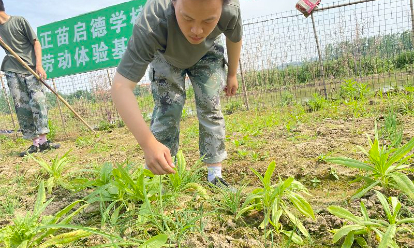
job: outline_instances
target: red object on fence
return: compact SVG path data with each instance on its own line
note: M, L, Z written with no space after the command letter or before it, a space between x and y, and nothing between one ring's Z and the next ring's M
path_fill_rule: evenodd
M300 0L296 5L296 9L298 10L306 16L304 17L308 17L316 7L320 4L321 0Z

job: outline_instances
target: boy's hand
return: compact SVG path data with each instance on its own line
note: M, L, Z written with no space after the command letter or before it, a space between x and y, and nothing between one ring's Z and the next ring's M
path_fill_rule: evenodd
M47 76L47 75L42 66L36 66L36 72L39 76L41 79L46 80Z
M227 76L227 85L224 89L226 96L233 96L235 95L238 88L238 84L237 77L236 75L234 76Z
M149 170L156 175L171 174L175 174L174 166L169 149L161 143L154 139L147 144L145 150L143 147L146 164Z

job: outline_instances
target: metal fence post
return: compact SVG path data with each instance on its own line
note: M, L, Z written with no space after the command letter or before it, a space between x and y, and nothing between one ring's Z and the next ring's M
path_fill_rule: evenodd
M109 71L110 70L106 69L108 79L109 85L110 86L112 86L112 82Z
M0 78L2 86L4 96L7 102L13 126L15 135L17 139L17 132L16 125L14 120L12 108L10 103L9 98L6 91L5 85L3 79L3 75L0 75Z
M245 102L246 109L248 110L250 109L249 104L248 98L246 85L244 79L244 75L241 62L241 59L239 59L239 64L241 76L242 86L243 94Z
M314 34L317 47L319 59L320 65L321 74L323 82L324 94L326 100L327 98L327 91L325 81L325 73L323 64L322 55L320 47L315 24L313 12L311 14L311 19L312 21Z
M68 137L66 129L66 125L65 120L63 116L61 107L60 102L57 96L56 97L56 98L60 114L61 119L65 134L66 137ZM55 81L56 80L52 79L53 86L55 91L57 92L57 88L55 82Z
M411 33L412 39L413 49L414 47L414 0L410 0L411 17L412 27Z

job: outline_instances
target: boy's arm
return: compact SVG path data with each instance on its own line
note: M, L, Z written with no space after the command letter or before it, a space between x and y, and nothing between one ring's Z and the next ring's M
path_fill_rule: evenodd
M129 129L136 139L144 152L147 167L155 174L164 174L175 173L174 167L170 153L170 150L165 146L156 140L144 120L142 116L134 94L132 90L136 87L136 83L126 78L117 72L115 75L111 89L111 93L113 101L120 115Z
M40 42L36 39L34 42L34 48L36 60L36 72L44 81L47 77L46 73L44 70L42 66L42 51Z
M235 43L230 40L231 39L226 38L226 43L228 59L228 66L227 85L225 91L227 96L231 96L235 95L238 88L237 73L238 66L239 62L242 43L241 39L239 42Z

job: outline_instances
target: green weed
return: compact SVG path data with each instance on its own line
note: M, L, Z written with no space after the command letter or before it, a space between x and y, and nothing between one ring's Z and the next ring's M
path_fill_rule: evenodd
M56 134L58 133L58 127L55 122L56 121L54 121L50 119L48 121L48 126L50 131L49 132L47 135L48 137L48 139L53 140L56 138Z
M367 84L363 83L359 83L352 79L348 79L350 80L346 80L344 84L340 86L340 94L339 92L340 97L346 101L361 100L365 99L370 92L370 89L369 89Z
M390 141L390 146L393 147L397 147L401 145L403 134L403 128L399 121L398 122L397 116L393 110L394 109L391 109L385 118L383 127L380 131L381 134L382 132L382 136Z
M241 209L244 196L243 192L245 189L247 185L242 185L244 186L237 187L235 191L229 190L225 188L217 187L215 187L220 194L222 198L214 202L217 207L218 212L219 211L223 211L234 216L238 215L237 214Z
M371 219L363 202L361 200L361 217L355 215L343 208L338 206L329 206L328 211L338 217L346 219L350 224L345 225L341 228L334 231L333 243L337 243L340 239L344 237L344 241L342 247L351 247L356 242L361 247L373 247L376 245L372 236L375 235L379 241L378 248L399 247L396 242L396 237L398 233L404 232L408 231L412 233L414 231L410 227L404 224L414 223L414 218L399 219L399 213L402 206L396 197L389 197L387 202L386 196L376 190L376 195L380 202L386 215L386 220L378 219Z
M69 151L65 153L62 157L58 158L58 155L49 163L44 160L41 158L37 158L30 154L29 153L29 157L35 161L45 170L49 177L46 182L46 187L48 190L49 195L52 191L54 187L58 185L63 187L64 188L70 188L70 185L68 185L65 179L64 172L67 172L68 163L68 159L67 157L70 151L69 149Z
M260 175L257 171L251 169L260 180L262 187L257 188L251 193L247 197L236 217L239 218L246 212L248 212L254 209L264 211L264 219L259 226L260 228L265 229L270 224L274 227L277 232L285 235L297 244L303 244L302 238L292 230L285 230L280 220L281 216L285 216L295 228L297 228L305 237L310 238L310 235L299 219L290 209L293 207L307 217L315 219L314 213L310 205L300 193L308 194L307 189L302 184L291 177L285 180L279 179L278 183L274 185L271 182L271 178L275 169L276 164L273 162L269 164L264 176ZM267 232L265 231L265 235L267 236Z
M158 183L154 180L153 175L150 171L139 167L135 172L131 172L131 168L128 164L124 169L124 164L120 164L114 169L110 163L105 164L98 178L92 181L91 185L97 186L92 193L87 196L86 198L89 203L99 202L101 211L102 224L106 223L109 220L111 224L116 224L122 216L122 212L126 210L135 209L137 204L142 204L147 198L154 200L158 192Z
M321 96L317 93L315 93L312 97L307 103L307 104L312 112L318 111L322 109L327 103L327 99L326 101L325 98Z
M80 148L89 147L94 145L95 143L95 138L92 136L79 136L75 141L75 145Z
M349 158L339 157L329 157L325 159L326 161L342 165L353 168L360 169L365 175L357 177L359 178L355 181L363 181L366 183L353 195L352 199L359 198L366 194L370 190L377 186L381 186L385 188L394 188L401 191L406 194L412 199L414 199L414 184L403 172L411 166L407 163L414 155L407 155L414 148L414 138L398 149L388 149L385 145L381 147L378 136L377 126L375 123L375 136L373 141L368 137L370 148L367 152L363 147L359 147L361 151L365 154L368 159L364 162Z
M234 113L239 110L241 110L243 109L243 105L242 101L231 101L230 103L226 104L223 110L224 110L223 112L227 115L233 114Z
M201 160L198 160L195 165L188 169L187 168L186 162L182 151L178 151L178 152L175 158L176 160L175 168L176 172L175 174L169 174L168 177L169 186L174 193L181 193L187 190L191 190L195 191L200 194L203 198L208 198L208 196L205 188L198 183L200 180L200 176L199 172L201 168L200 163L201 165ZM198 168L194 171L193 168Z
M286 106L293 105L294 101L294 96L291 92L285 91L284 91L281 96L280 105L282 106Z
M72 212L72 210L78 205L82 203L82 201L76 201L66 207L52 216L46 216L42 214L46 208L52 201L52 199L46 201L46 195L43 180L39 186L37 197L33 211L26 213L24 217L16 216L13 221L13 224L0 229L0 242L7 247L43 248L58 245L67 244L90 235L90 232L79 230L68 232L62 232L63 228L55 226L51 227L51 225L66 225L85 208L87 204L82 205ZM55 235L58 231L59 235Z

